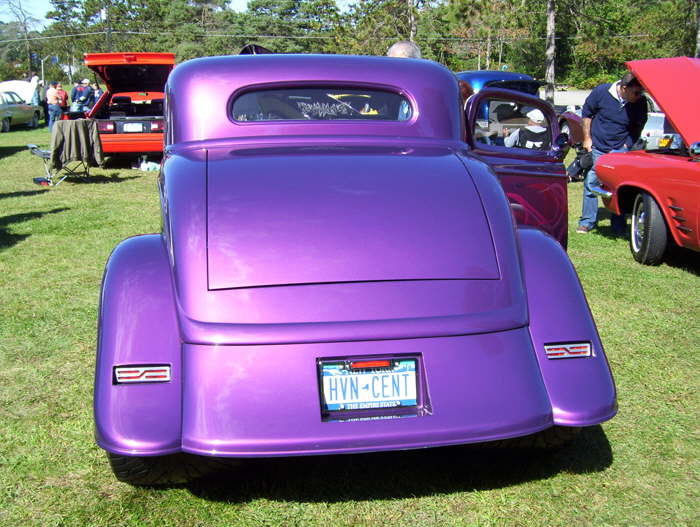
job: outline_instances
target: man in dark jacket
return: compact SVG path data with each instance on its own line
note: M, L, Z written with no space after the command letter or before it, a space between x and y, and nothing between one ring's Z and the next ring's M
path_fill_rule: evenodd
M71 111L79 112L80 111L84 111L90 108L93 103L93 93L91 88L89 79L84 78L79 85L74 87L71 92Z
M600 184L595 171L597 161L604 153L628 151L639 138L647 119L647 99L643 96L641 84L631 73L627 73L617 82L610 84L602 84L593 89L585 101L582 112L583 142L584 149L592 153L593 168L589 171L584 181L584 189L581 218L576 232L585 234L591 231L597 224L598 201L596 195L591 190L591 186L596 186ZM625 220L623 216L613 215L611 221L614 232L624 232Z

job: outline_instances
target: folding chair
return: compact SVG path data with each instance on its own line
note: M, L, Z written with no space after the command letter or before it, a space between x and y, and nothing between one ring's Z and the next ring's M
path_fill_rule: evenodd
M34 183L44 186L58 186L67 176L79 176L88 177L90 166L101 166L104 162L102 147L95 121L86 119L56 121L53 125L49 150L39 148L36 144L27 144L31 153L42 159L44 165L45 177L34 178Z

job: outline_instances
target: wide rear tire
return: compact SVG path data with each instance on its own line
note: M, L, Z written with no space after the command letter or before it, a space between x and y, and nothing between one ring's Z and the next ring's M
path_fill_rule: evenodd
M155 486L179 484L183 484L212 472L223 465L219 460L211 459L182 453L164 456L143 457L133 456L125 456L107 452L108 458L115 477L120 481L136 486Z
M636 197L633 204L629 246L635 260L645 265L660 265L666 250L668 237L667 228L661 210L652 196L645 192L639 192Z
M530 435L502 440L494 443L499 447L514 448L554 450L564 447L570 443L580 434L581 427L572 427L554 426Z

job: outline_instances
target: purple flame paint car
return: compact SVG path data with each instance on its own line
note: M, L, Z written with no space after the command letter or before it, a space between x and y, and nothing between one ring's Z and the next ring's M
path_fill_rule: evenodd
M200 459L350 453L481 442L536 434L553 444L578 427L602 423L616 413L615 389L606 358L577 276L562 246L566 239L566 179L556 145L547 151L523 151L477 141L470 123L486 98L508 99L540 108L555 128L556 118L542 101L516 92L481 90L462 110L457 79L445 68L431 61L372 57L257 55L197 59L176 67L166 86L166 153L160 180L164 232L126 239L112 253L103 278L95 391L96 435L118 478L137 485L173 481L184 464ZM516 224L533 217L544 230Z

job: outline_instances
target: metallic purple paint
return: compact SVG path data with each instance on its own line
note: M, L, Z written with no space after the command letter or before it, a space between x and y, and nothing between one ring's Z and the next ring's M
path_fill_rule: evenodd
M604 422L616 412L615 389L599 337L575 272L560 244L540 230L515 228L508 200L489 166L475 159L462 139L463 125L455 77L432 62L368 57L268 56L202 58L177 67L167 84L168 147L159 181L163 210L163 234L128 238L110 256L103 283L95 392L97 444L115 454L153 457L178 451L217 456L273 456L357 452L457 444L525 435L556 425L579 426ZM406 122L312 122L234 123L226 112L232 95L250 85L309 83L394 86L414 103L416 117ZM317 364L318 359L415 356L419 366L419 407L411 418L334 422L322 421ZM115 365L170 364L172 382L118 385L111 381ZM546 358L544 344L579 341L593 343L593 357L552 361ZM557 214L565 214L565 203L556 202ZM393 410L372 412L392 417Z

